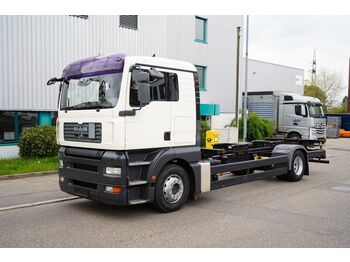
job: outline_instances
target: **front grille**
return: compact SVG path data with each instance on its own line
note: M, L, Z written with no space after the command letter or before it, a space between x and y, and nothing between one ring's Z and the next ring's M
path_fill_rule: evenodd
M85 188L94 189L96 190L97 188L97 184L87 182L78 180L74 180L74 178L72 181L74 185L80 186Z
M84 142L97 143L101 143L102 132L102 128L101 123L85 123L81 124L75 123L64 123L64 139L67 141L75 141Z
M323 128L316 128L316 133L321 135L325 133L325 129Z
M84 164L77 163L73 163L73 168L83 170L94 172L97 172L98 171L98 167L96 166Z

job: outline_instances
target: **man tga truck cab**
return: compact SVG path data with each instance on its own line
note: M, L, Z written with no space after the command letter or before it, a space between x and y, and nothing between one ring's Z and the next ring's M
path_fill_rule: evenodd
M60 146L59 153L59 186L64 192L112 205L130 205L153 202L156 207L165 212L177 210L185 203L190 195L195 198L201 193L220 188L272 176L291 181L299 181L304 175L308 175L308 161L326 162L324 149L310 150L303 145L292 143L286 144L281 141L261 141L239 144L219 144L208 150L200 148L200 138L199 85L195 67L190 63L154 57L133 57L117 54L89 58L77 61L69 65L64 69L62 77L49 79L48 85L60 82L59 107L57 126L57 139Z
M323 113L322 104L319 99L312 97L299 95L295 93L280 92L276 91L274 92L248 92L248 112L254 112L263 117L272 121L274 125L274 134L285 134L288 138L292 138L325 142L326 140L326 120Z

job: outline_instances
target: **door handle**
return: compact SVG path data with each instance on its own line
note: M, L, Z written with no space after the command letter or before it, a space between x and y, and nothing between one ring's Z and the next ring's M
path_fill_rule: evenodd
M165 141L169 141L171 137L171 132L170 131L166 131L165 133L164 131L164 139Z

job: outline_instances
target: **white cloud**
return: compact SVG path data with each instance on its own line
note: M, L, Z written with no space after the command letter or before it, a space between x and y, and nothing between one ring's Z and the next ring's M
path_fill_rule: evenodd
M317 62L317 67L320 68L324 67L332 70L342 72L344 85L343 87L347 87L350 52L350 16L250 16L249 51L249 57L255 59L282 64L290 66L303 68L305 71L305 77L308 78L311 68L314 50L316 50Z

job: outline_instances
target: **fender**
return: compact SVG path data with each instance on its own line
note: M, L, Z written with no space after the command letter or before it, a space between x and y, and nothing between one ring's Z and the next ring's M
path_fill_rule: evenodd
M286 144L282 144L275 146L271 155L272 156L287 155L288 161L288 171L292 170L293 166L292 159L293 161L293 156L295 152L295 151L300 150L303 152L306 160L306 170L305 175L309 175L308 155L306 150L305 147L301 146L302 145Z
M293 132L294 133L298 133L302 138L302 133L298 130L292 128L288 128L285 132L287 134L292 133Z
M160 151L155 157L151 163L148 172L147 177L147 181L152 182L151 177L154 176L158 177L159 174L164 166L168 163L176 160L178 161L185 162L191 170L194 175L194 179L195 191L197 191L196 185L200 183L200 170L198 162L201 158L201 152L199 147L195 146L188 147L182 147L168 148Z

